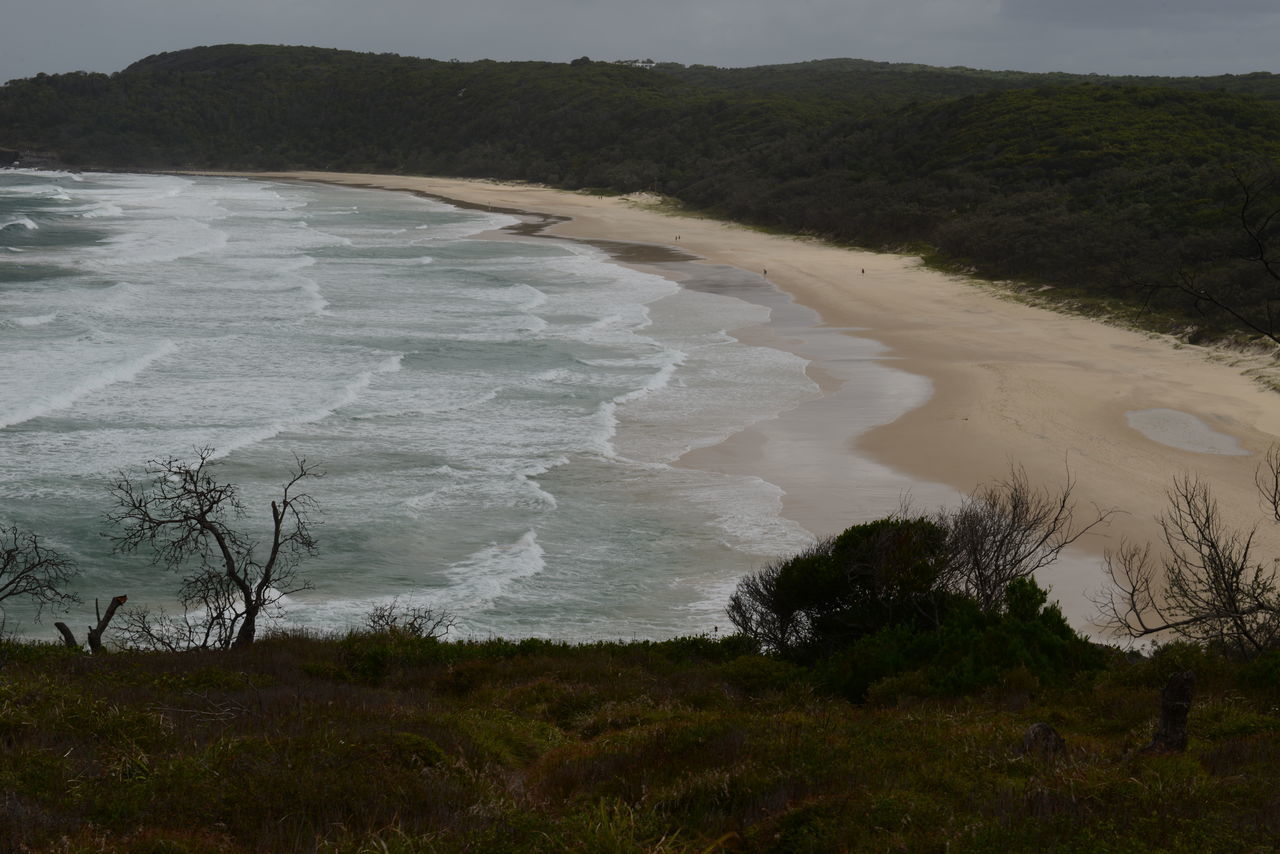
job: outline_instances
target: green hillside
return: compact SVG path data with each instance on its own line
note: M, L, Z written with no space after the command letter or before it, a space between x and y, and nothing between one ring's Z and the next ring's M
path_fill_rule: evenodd
M68 854L292 854L434 854L446 852L771 852L1087 852L1091 854L1198 854L1275 851L1278 779L1275 657L1242 669L1177 645L1148 660L1115 659L1107 669L1058 687L1043 687L1021 670L981 696L923 701L904 682L861 707L815 690L802 670L746 651L738 639L573 646L536 641L444 644L425 639L358 634L329 640L282 635L227 653L128 653L88 657L59 648L0 643L0 850ZM1141 753L1153 731L1161 686L1171 671L1194 666L1198 680L1186 754ZM1051 722L1067 743L1057 756L1021 752L1024 731L1034 722Z
M572 63L446 62L324 49L228 45L155 55L112 75L77 73L12 81L0 89L0 148L52 152L66 164L118 168L336 169L517 179L612 191L657 190L695 208L742 221L874 248L913 247L945 263L983 275L1024 280L1083 309L1136 314L1146 324L1196 335L1271 333L1271 233L1248 234L1245 223L1270 228L1268 213L1280 204L1272 181L1280 148L1280 86L1272 74L1200 78L1115 78L997 72L837 60L750 69L634 65L577 60Z

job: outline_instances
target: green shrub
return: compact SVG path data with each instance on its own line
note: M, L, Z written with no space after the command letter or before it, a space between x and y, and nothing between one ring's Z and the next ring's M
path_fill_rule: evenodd
M859 701L868 698L871 685L919 670L929 689L926 695L956 696L969 694L999 685L1010 671L1023 671L1039 683L1055 683L1074 673L1103 666L1106 653L1071 630L1057 606L1047 604L1047 594L1030 579L1019 579L1008 586L1006 612L984 614L972 600L952 596L938 612L938 625L904 623L890 626L860 639L813 665L816 681L838 694ZM879 703L894 686L890 681L877 695Z
M443 763L447 758L446 752L437 744L429 738L412 732L399 731L390 734L388 739L391 747L396 755L415 767L432 767Z
M383 683L394 669L437 663L444 657L446 645L433 637L420 637L401 632L354 632L347 635L340 643L342 664L354 680L375 686Z
M744 634L732 633L717 637L705 634L679 637L653 644L653 649L668 659L675 662L727 662L739 657L754 654L760 652L760 645L757 640Z
M1280 692L1280 651L1265 653L1242 666L1239 672L1239 681L1242 686L1252 689L1267 692L1273 694Z
M784 661L759 655L743 655L723 665L719 668L731 686L748 694L753 694L768 691L783 691L798 681L801 670L794 665Z
M870 685L866 692L866 699L869 704L877 706L888 707L899 705L905 701L923 699L934 695L935 691L925 671L921 670L913 670L907 672L888 676Z
M768 649L802 660L812 660L889 625L927 620L944 594L938 588L945 543L945 530L927 518L888 518L850 527L836 537L828 538L790 558L776 561L742 580L730 600L728 615L741 633Z

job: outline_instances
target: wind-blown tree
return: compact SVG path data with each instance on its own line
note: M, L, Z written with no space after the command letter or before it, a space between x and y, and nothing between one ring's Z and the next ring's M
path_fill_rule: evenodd
M12 598L23 598L35 604L37 620L45 607L64 607L80 602L76 595L65 590L65 585L78 574L78 569L71 559L44 545L37 534L14 526L0 527L0 629L4 624L4 602Z
M184 573L178 595L185 614L180 619L138 610L126 613L122 632L131 644L171 649L240 647L253 643L261 616L272 616L280 597L312 586L299 572L300 561L316 552L310 521L316 502L300 487L304 480L323 476L320 470L299 457L278 498L270 503L271 526L269 536L260 540L244 527L246 512L235 484L221 482L211 473L216 465L211 448L197 449L194 462L171 457L147 462L142 480L122 471L110 490L118 505L106 518L122 530L111 538L118 552L152 551L154 563Z

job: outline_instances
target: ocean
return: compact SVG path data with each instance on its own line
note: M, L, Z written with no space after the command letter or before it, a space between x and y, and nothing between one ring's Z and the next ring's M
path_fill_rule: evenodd
M148 460L214 448L221 477L240 486L249 509L245 526L265 533L270 499L299 456L327 472L308 489L318 502L319 553L303 565L315 588L286 597L284 622L322 630L355 626L372 607L392 601L449 610L462 637L655 638L725 629L725 600L741 576L812 541L811 533L781 516L781 490L757 477L711 473L678 466L679 457L819 397L802 358L780 349L744 344L729 333L768 321L770 286L746 273L735 288L681 287L666 278L618 265L602 248L575 242L494 234L521 221L509 213L464 209L406 193L248 179L0 170L0 523L31 529L82 567L74 588L86 601L69 620L79 626L92 614L92 600L127 593L131 603L172 609L178 578L140 555L113 554L104 515L113 508L107 486L120 471L137 475ZM10 599L7 630L52 639L52 630Z

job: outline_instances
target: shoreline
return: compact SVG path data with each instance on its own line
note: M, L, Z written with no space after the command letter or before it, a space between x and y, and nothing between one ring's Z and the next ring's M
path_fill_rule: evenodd
M814 329L878 343L883 350L865 358L928 381L929 394L886 425L857 425L858 402L847 377L831 376L822 397L681 459L693 467L757 474L788 492L784 515L819 535L838 517L843 526L867 519L853 508L885 502L867 482L884 469L910 488L915 509L928 513L945 500L1023 468L1032 483L1056 490L1071 472L1080 519L1094 508L1118 510L1110 522L1080 540L1069 559L1042 576L1075 624L1089 618L1084 593L1102 587L1100 557L1125 539L1156 543L1160 533L1154 517L1166 507L1166 492L1176 474L1193 474L1211 484L1224 516L1245 529L1261 518L1252 474L1268 447L1280 437L1280 398L1245 373L1275 366L1274 360L1200 347L1006 299L992 288L923 267L917 259L836 247L806 239L761 233L732 223L655 210L627 197L603 197L541 187L476 180L318 172L200 173L205 175L321 182L411 192L485 209L545 217L536 230L552 238L667 247L702 259L685 263L729 266L760 276L820 318ZM1183 413L1201 426L1229 438L1247 454L1209 453L1163 443L1130 425L1133 412L1158 411ZM1269 547L1277 540L1264 527L1258 545ZM848 354L832 354L830 364L849 366ZM644 259L614 258L619 263L649 267ZM882 516L897 508L896 502L873 512Z
M688 450L670 464L677 467L759 478L783 490L781 516L803 527L816 539L839 533L852 524L882 517L914 498L917 509L928 510L957 501L958 495L946 485L911 477L858 454L831 453L875 426L891 423L929 397L927 381L896 369L882 356L883 345L847 329L826 325L820 315L759 274L728 265L715 264L671 246L546 233L551 226L571 222L572 218L506 208L491 209L522 218L522 223L476 233L474 238L503 240L540 238L575 241L607 252L610 262L669 279L687 289L727 295L770 309L766 322L724 332L742 343L782 351L806 360L805 374L818 390L814 398L752 423L714 443ZM460 204L458 199L425 194L429 198Z

